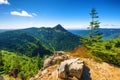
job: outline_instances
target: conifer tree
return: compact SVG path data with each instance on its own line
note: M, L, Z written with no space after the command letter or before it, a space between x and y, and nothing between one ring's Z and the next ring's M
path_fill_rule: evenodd
M100 17L96 15L98 14L97 13L95 9L93 8L91 11L90 16L91 14L92 22L91 20L90 24L88 28L90 29L89 36L90 44L91 46L94 42L98 42L101 41L102 35L102 34L103 33L99 32L100 22L97 20L96 19Z
M100 42L102 37L102 33L100 32L99 31L100 23L97 19L100 17L96 15L98 14L94 8L93 8L90 13L90 14L92 21L91 20L90 24L88 28L89 29L89 33L88 37L82 37L81 40L83 46L88 46L86 45L91 46L93 43Z

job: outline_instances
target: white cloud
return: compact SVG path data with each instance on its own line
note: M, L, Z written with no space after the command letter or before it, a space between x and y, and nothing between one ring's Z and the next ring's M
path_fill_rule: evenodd
M29 14L29 13L23 10L23 11L20 12L16 11L11 11L10 14L13 15L20 16L29 17L33 17L34 15L33 14Z
M7 1L9 0L0 0L0 4L11 4Z

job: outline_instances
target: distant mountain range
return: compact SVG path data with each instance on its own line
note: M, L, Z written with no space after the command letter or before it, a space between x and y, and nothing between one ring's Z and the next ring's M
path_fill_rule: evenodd
M9 29L0 29L0 33L4 32L9 31Z
M100 28L99 31L103 33L103 39L106 40L118 38L120 38L120 28L116 29L112 28L107 29L105 28ZM76 35L81 36L88 36L89 32L89 30L69 30L70 32Z
M0 33L0 49L16 52L28 55L29 56L34 56L38 54L38 52L41 56L45 55L49 55L52 54L52 51L57 50L64 50L66 51L74 49L74 48L80 44L79 42L79 38L78 36L73 34L66 30L65 30L60 24L52 28L44 28L46 27L38 28L33 28L35 27L24 29L15 30L5 31Z
M89 30L67 30L63 28L60 24L59 24L52 28L48 27L48 28L43 27L41 28L36 28L34 27L25 29L11 30L0 30L0 50L6 50L15 52L28 55L29 56L36 56L38 54L42 55L40 56L48 55L52 54L53 51L61 50L68 51L73 50L76 46L80 45L80 36L88 36ZM103 39L107 40L108 39L120 38L120 29L99 29L103 34Z
M119 38L120 37L120 28L117 28L117 29L116 28L100 28L99 30L100 30L100 32L102 32L103 33L103 38L104 40L109 40L109 39ZM89 33L89 30L86 29L78 29L77 31L76 29L71 29L71 30L68 30L70 32L74 34L79 36L88 36ZM35 28L35 27L32 27L32 28L22 29L23 31L28 32L33 34L32 32L34 32L37 31L38 29L42 29L43 30L43 29L49 29L50 30L50 28L45 28L45 27L42 27L42 28ZM0 29L0 33L2 33L2 32L11 31L9 29ZM63 32L65 29L64 28L60 28L63 29ZM32 31L33 30L33 31ZM67 31L67 30L66 30ZM38 37L39 37L39 36Z

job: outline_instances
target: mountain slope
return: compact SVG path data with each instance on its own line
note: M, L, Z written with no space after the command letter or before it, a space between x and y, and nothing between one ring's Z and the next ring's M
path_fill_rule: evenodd
M54 48L56 50L71 50L75 48L73 47L77 47L75 46L79 45L79 37L71 33L66 30L60 25L60 24L52 28L44 28L46 27L38 28L31 28L20 30L26 32L38 38L42 43L43 44L49 48L49 49L53 49Z
M41 44L39 40L31 35L24 32L17 30L13 30L15 31L7 31L9 32L0 33L0 50L6 50L16 52L23 54L25 54L29 56L34 56L38 54L39 52L42 57L44 53L44 56L46 54L50 54L52 53L48 50L42 45Z
M15 30L8 31L0 33L0 50L4 50L16 52L23 54L25 54L29 56L34 56L38 54L39 52L41 56L43 56L47 54L49 55L52 53L49 51L58 50L71 50L78 45L79 45L79 37L71 33L64 29L61 25L58 25L52 28L44 28L46 27L38 28L31 28Z

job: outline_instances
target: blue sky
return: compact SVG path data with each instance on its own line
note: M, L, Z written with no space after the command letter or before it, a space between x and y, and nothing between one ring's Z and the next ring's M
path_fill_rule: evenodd
M33 27L43 27L41 26L49 27L53 27L58 24L61 24L64 28L69 29L80 29L87 28L89 25L89 23L91 20L89 13L93 7L96 8L97 11L99 16L99 20L101 23L101 28L120 28L120 0L0 0L0 29L17 29Z

